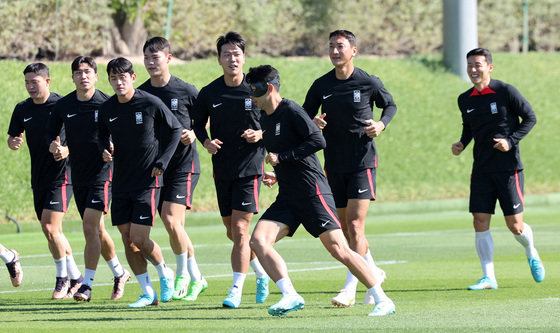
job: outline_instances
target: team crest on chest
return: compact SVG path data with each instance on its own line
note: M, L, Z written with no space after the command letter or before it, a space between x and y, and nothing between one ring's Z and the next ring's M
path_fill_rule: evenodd
M357 103L361 102L361 95L360 90L354 90L353 93L353 100L356 104Z
M252 110L252 100L250 98L246 98L245 101L245 110Z
M170 110L175 111L178 109L178 99L176 98L172 98L170 102Z
M96 122L97 124L98 120L98 115L99 111L97 110L95 110L94 113L94 122Z
M276 123L275 130L275 134L276 136L280 135L280 127L281 129L280 123Z
M142 124L143 122L142 112L136 112L135 115L135 120L136 124Z
M492 115L493 114L497 114L498 112L497 106L496 102L492 102L491 104L490 102L490 107Z

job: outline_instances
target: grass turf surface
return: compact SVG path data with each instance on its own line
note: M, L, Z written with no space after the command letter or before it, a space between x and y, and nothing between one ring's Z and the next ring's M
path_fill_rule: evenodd
M37 223L24 223L22 234L16 234L13 225L0 224L1 244L20 251L25 280L20 288L11 287L6 270L0 280L0 331L5 332L70 331L260 331L371 331L375 330L449 332L498 331L559 331L560 327L557 317L560 312L560 259L557 196L552 196L553 201L529 197L525 219L533 228L536 245L548 271L545 281L539 284L533 282L523 249L506 228L500 213L494 217L492 230L495 246L495 263L499 289L490 291L467 291L466 286L474 283L482 275L476 253L470 215L464 209L465 203L439 201L413 204L429 207L422 212L407 213L411 204L372 204L365 229L377 263L389 275L383 287L396 304L397 314L374 319L367 316L373 306L361 304L366 287L359 284L356 307L345 309L331 307L330 300L344 283L346 269L328 255L318 240L313 239L303 230L277 244L277 248L287 262L293 284L306 301L305 308L281 318L269 316L266 309L280 299L280 293L276 286L271 283L271 294L264 304L255 304L255 280L251 270L245 283L243 299L240 309L222 309L221 304L231 283L229 256L231 247L217 214L211 213L188 214L187 230L195 245L197 261L210 286L195 302L174 301L141 309L128 309L127 304L134 301L141 291L134 277L127 285L124 299L114 302L109 300L113 278L104 261L99 262L91 303L77 303L72 300L51 301L50 297L54 283L54 264L46 249L46 242ZM83 238L80 221L65 221L64 228L79 266L83 270ZM158 221L151 236L162 246L167 263L174 268L175 261L162 224ZM109 225L108 229L116 243L120 260L127 266L117 230ZM157 280L157 272L149 265L151 280ZM159 283L154 281L154 286L159 293ZM429 209L438 206L448 209Z

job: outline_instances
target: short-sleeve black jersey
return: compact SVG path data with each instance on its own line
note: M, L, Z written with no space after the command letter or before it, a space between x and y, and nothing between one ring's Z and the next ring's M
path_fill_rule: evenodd
M91 99L87 101L79 101L75 90L59 100L56 104L49 120L47 142L49 143L56 138L57 134L64 125L67 143L70 153L69 158L69 162L72 168L72 184L79 186L85 186L104 183L111 180L111 173L112 163L107 163L103 161L102 156L99 152L98 139L98 120L99 106L107 100L108 96L97 89Z
M13 112L9 126L8 133L10 136L17 137L24 132L27 144L29 148L31 164L31 185L33 189L39 190L43 190L56 185L65 184L69 184L70 170L67 159L56 162L49 150L49 142L47 142L47 124L51 113L57 101L62 97L58 94L51 92L49 97L45 103L41 104L34 104L32 99L29 98L17 104ZM61 142L65 144L65 138L64 127L58 134L61 138Z
M261 141L254 143L249 143L241 136L246 129L260 130L259 121L262 111L254 104L250 97L250 89L245 80L237 87L228 87L225 83L223 76L202 88L195 103L193 125L197 138L203 143L208 137L205 126L210 117L210 134L212 139L218 139L223 142L217 153L212 156L214 175L216 179L230 180L255 175L259 175L263 173L264 148Z
M359 68L355 67L354 72L346 81L337 79L334 69L317 79L309 89L303 107L312 119L316 114L320 106L322 114L326 113L325 120L327 124L323 130L327 145L324 152L325 160L325 168L328 172L347 173L368 168L375 168L377 163L375 141L365 133L364 127L370 126L364 121L373 119L373 106L381 108L382 112L380 120L387 126L396 113L397 108L391 95L386 89L379 78L369 74Z
M183 81L175 76L171 76L168 84L163 87L153 87L149 79L137 88L148 92L160 98L164 103L177 118L183 129L192 130L192 109L197 96L198 92L194 86ZM195 141L189 147L179 142L176 150L167 168L166 176L172 175L182 175L188 173L200 173L200 164Z
M526 136L536 123L536 116L528 101L523 97L515 87L500 81L492 79L487 87L478 92L474 87L459 95L458 100L458 105L462 115L463 125L462 135L460 140L465 148L474 138L473 158L473 171L492 172L523 170L519 149L519 141ZM507 138L511 149L506 152L502 152L492 147L496 144L493 138Z
M101 105L99 111L99 126L100 148L109 150L109 137L111 136L114 145L113 162L114 171L113 184L113 192L122 192L163 186L162 177L150 177L154 166L165 172L167 166L176 148L181 136L181 126L176 118L160 99L142 90L136 89L131 101L120 104L115 94Z
M316 126L301 107L291 100L283 99L274 112L270 115L263 113L261 120L261 124L263 131L263 141L267 151L279 154L280 163L274 167L279 187L279 196L290 199L307 197L319 194L330 194L331 190L322 169L316 152L325 147L325 140Z

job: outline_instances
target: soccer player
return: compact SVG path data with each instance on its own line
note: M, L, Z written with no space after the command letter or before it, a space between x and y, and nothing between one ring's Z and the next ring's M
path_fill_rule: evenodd
M233 283L226 298L223 302L223 307L238 308L241 302L243 287L249 265L254 269L257 279L256 303L263 303L269 294L268 287L269 278L250 248L249 243L250 222L254 213L258 213L258 196L263 172L264 148L261 141L262 133L259 123L261 112L251 100L249 87L244 80L243 66L245 62L245 40L240 34L231 31L217 39L218 62L223 70L224 75L218 78L208 85L201 89L194 108L193 127L198 139L212 156L214 179L220 213L227 232L227 237L233 241L231 260L233 272ZM209 117L211 139L205 127Z
M200 293L208 288L207 281L203 278L196 261L194 254L194 247L185 230L185 210L191 208L192 196L200 175L200 164L196 147L196 137L191 127L191 111L198 92L195 87L170 74L169 65L172 58L170 43L164 37L153 37L146 41L143 47L144 57L144 64L151 78L137 88L146 91L160 98L177 118L182 126L182 133L181 140L163 176L164 184L162 188L158 209L169 236L171 247L175 255L177 264L173 298L194 301Z
M52 299L71 298L81 285L83 278L74 260L71 247L62 230L62 221L73 193L69 177L70 170L67 159L55 160L49 150L49 143L47 139L47 122L55 104L62 96L50 91L49 86L51 81L48 67L42 63L31 63L24 70L25 84L29 98L17 104L13 112L9 126L7 143L10 149L18 150L24 142L23 134L25 130L31 163L31 186L33 191L34 205L36 215L40 222L56 267L56 281ZM64 157L68 154L68 149L64 147L65 143L64 129L59 134L61 141L61 150L57 153Z
M152 285L147 269L147 259L155 266L160 279L161 301L168 302L172 297L174 290L174 272L165 264L161 249L157 243L150 238L150 232L153 225L162 184L162 176L179 142L181 134L181 127L177 120L160 99L142 90L134 89L133 85L136 79L132 64L127 59L120 57L110 61L107 66L109 81L115 94L99 107L99 139L103 152L104 162L114 161L114 175L112 187L112 197L113 201L111 206L112 224L117 226L121 234L128 262L139 283L143 293L136 302L128 305L133 308L157 305L159 301ZM109 141L110 135L114 146Z
M536 116L530 104L515 87L490 77L494 67L490 51L483 48L477 48L467 52L467 73L474 87L458 96L458 105L462 115L463 126L460 141L452 144L451 150L454 155L459 155L474 138L473 154L474 158L471 177L469 210L472 214L475 233L475 246L482 266L483 276L477 283L468 287L469 290L497 289L498 285L495 275L493 259L494 245L490 230L491 215L495 212L496 200L499 200L507 226L519 243L525 248L525 252L534 280L539 283L545 279L545 269L534 244L532 228L523 221L524 200L523 196L524 178L520 152L519 141L525 137L536 123Z
M0 243L0 257L5 263L7 268L10 275L11 282L14 287L17 287L21 285L23 278L23 272L19 258L19 254L15 250L6 248Z
M336 213L334 200L329 186L315 152L325 147L325 141L319 130L302 108L294 102L283 98L279 94L280 80L277 70L269 65L265 65L250 69L246 79L252 89L252 97L258 107L265 111L260 121L263 132L263 142L268 152L265 161L274 167L274 173L265 174L264 181L269 187L278 181L279 191L276 200L262 216L253 231L250 244L267 272L282 292L282 297L279 302L271 306L268 311L270 315L281 316L304 307L304 300L296 291L289 278L286 264L280 254L273 248L275 243L286 236L292 236L301 223L311 235L319 238L331 255L345 265L365 285L375 298L376 305L369 316L382 316L395 312L395 305L386 295L364 258L349 248L345 239Z
M105 229L103 215L108 212L110 199L112 163L104 162L98 148L98 110L100 105L107 100L108 96L94 87L98 78L97 65L92 57L79 56L71 63L72 77L76 90L61 98L56 104L49 120L48 133L51 141L49 149L57 162L64 158L59 152L67 149L72 153L69 162L72 169L72 180L75 202L83 222L83 230L86 242L84 251L85 273L82 285L73 296L76 301L90 301L94 278L100 255L104 257L114 276L114 286L110 299L117 300L123 296L125 283L129 280L130 274L121 264L116 254L113 240ZM57 135L64 125L68 147L62 146Z
M370 75L361 69L354 66L353 62L358 50L355 36L352 32L345 30L337 30L330 33L329 40L329 56L334 68L314 82L307 93L303 107L319 128L323 130L326 146L324 153L326 174L335 200L336 208L345 235L349 243L350 248L366 259L370 268L376 275L377 280L384 282L385 272L375 265L365 233L365 222L370 202L376 198L376 184L377 150L373 139L380 135L395 115L397 109L392 97L378 77ZM354 305L358 280L349 269L345 285L332 300L332 305L346 307ZM383 110L379 121L373 121L373 111L374 105ZM374 301L370 293L366 292L364 303L371 305ZM320 106L322 115L315 117Z

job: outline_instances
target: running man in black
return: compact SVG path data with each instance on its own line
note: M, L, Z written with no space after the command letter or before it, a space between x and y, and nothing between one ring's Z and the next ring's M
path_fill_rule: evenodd
M195 103L193 128L198 139L212 156L214 178L219 208L228 236L233 242L231 261L233 272L233 283L226 298L223 302L224 307L237 308L241 302L242 290L249 265L254 269L257 279L256 303L263 303L269 294L268 287L269 278L251 250L249 244L250 222L254 213L258 213L258 198L263 171L264 149L261 141L262 135L259 122L261 111L255 106L250 97L250 89L244 80L243 65L245 61L245 41L242 36L235 32L229 32L217 40L218 61L223 70L224 75L218 78L201 90ZM205 127L210 117L210 139Z
M144 64L151 78L137 88L146 91L160 98L177 118L182 126L182 133L181 140L163 176L164 185L162 189L158 209L169 236L171 247L175 255L177 264L173 298L194 301L208 286L199 269L194 254L194 247L185 230L185 209L191 209L192 196L200 175L200 164L196 147L196 136L191 127L191 114L193 105L198 93L195 87L170 74L169 65L172 58L170 43L164 37L153 37L146 41L143 48L144 56Z
M303 107L316 124L323 132L327 145L324 152L326 174L335 199L337 212L342 222L342 228L352 250L363 256L379 281L384 282L385 272L376 266L371 254L368 241L365 235L365 222L370 201L375 200L377 157L377 153L374 138L380 135L395 115L397 109L392 97L378 77L370 75L361 69L354 66L353 60L358 50L354 34L346 30L337 30L330 33L329 40L329 56L335 68L315 81L308 92ZM332 300L332 305L346 307L354 305L358 280L349 270L345 285ZM383 110L379 121L373 121L373 111L374 105ZM371 294L366 292L364 304L372 304L374 300ZM315 117L320 106L322 115Z
M281 291L283 296L279 302L269 308L269 314L279 316L304 307L304 300L296 291L289 278L286 264L280 254L273 248L275 243L286 236L292 236L301 223L311 235L319 238L331 255L350 269L375 297L376 305L369 316L383 316L395 312L394 303L388 298L363 257L349 248L346 241L336 214L335 203L327 180L321 168L316 152L325 147L325 141L319 130L302 108L294 102L283 98L279 94L280 80L278 71L269 65L265 65L251 68L246 79L252 89L252 97L258 107L265 111L260 121L263 132L263 141L267 151L266 162L274 167L274 173L266 173L264 181L266 185L271 186L278 181L279 192L275 201L263 215L254 229L250 243L266 271L275 282Z
M9 273L11 282L14 287L20 286L23 280L23 272L19 258L19 253L13 249L9 249L5 248L1 243L0 246L0 259L5 263Z
M489 229L491 217L495 210L496 200L499 200L507 226L519 243L525 248L525 252L534 280L540 283L545 277L545 270L538 253L534 246L532 228L523 221L523 209L524 205L523 190L524 183L523 168L520 156L519 141L525 137L536 123L536 115L528 102L514 86L490 78L494 67L490 51L481 47L467 52L467 73L474 87L458 96L458 105L462 115L463 127L460 141L453 144L451 148L454 155L459 155L474 138L473 158L469 210L472 214L475 233L475 246L482 266L483 276L477 283L467 288L471 290L498 289L498 284L495 276L493 258L494 246L492 237Z
M147 259L155 266L160 279L161 301L166 302L172 298L174 287L174 272L165 264L161 249L157 243L150 239L150 232L155 220L163 174L179 142L181 134L181 125L160 99L144 91L134 89L133 84L136 78L132 64L126 58L117 58L110 61L107 68L110 84L116 93L99 107L99 140L105 162L114 161L114 175L112 187L112 204L111 208L112 224L117 226L121 234L128 262L139 282L143 293L135 303L129 304L129 307L144 307L150 305L157 305L159 301L151 283L147 269ZM111 145L110 136L114 145Z
M100 255L105 259L114 276L114 287L110 299L119 300L124 295L124 284L130 279L130 274L120 263L115 251L114 242L105 228L103 215L108 212L110 199L112 163L104 162L98 148L98 110L100 105L107 100L108 96L94 87L98 79L97 66L92 57L79 56L71 63L72 77L76 90L61 98L56 104L50 116L48 128L48 138L50 142L50 150L56 161L65 158L58 152L68 149L71 153L69 160L72 170L72 180L75 202L83 222L83 230L86 242L84 252L85 273L82 285L73 296L76 301L90 301L94 278ZM57 135L64 125L68 147L63 147Z
M12 115L8 131L9 137L7 142L10 149L18 150L24 142L23 132L25 132L31 160L31 186L33 191L34 205L36 215L40 222L56 267L56 283L51 299L71 298L81 285L83 278L74 260L71 247L62 230L62 221L72 195L72 186L70 182L68 161L64 158L56 162L49 150L49 144L47 140L47 123L55 104L62 96L49 91L50 79L48 67L42 63L33 63L24 68L25 83L29 98L17 104ZM69 150L63 147L57 153L61 156L67 156ZM65 144L64 129L58 135L61 139L61 143Z

